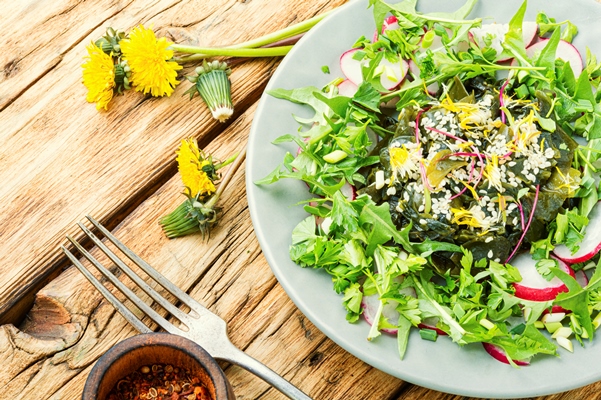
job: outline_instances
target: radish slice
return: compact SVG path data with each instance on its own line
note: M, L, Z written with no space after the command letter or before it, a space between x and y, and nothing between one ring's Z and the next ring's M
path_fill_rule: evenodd
M338 84L337 86L339 95L352 98L357 91L358 87L355 83L348 79L347 79Z
M581 285L579 286L583 287L583 288L587 286L589 282L588 276L586 274L583 270L578 270L580 271L575 272L575 277L576 281Z
M526 300L535 301L546 301L553 300L559 293L568 291L567 287L559 278L555 277L549 282L539 274L536 268L537 261L533 259L531 255L527 253L522 253L514 258L511 263L514 267L518 269L522 277L522 281L513 283L516 297ZM574 272L567 264L558 259L559 268L574 277Z
M583 63L582 58L578 50L573 45L566 41L560 40L557 47L556 54L556 58L563 60L565 62L569 62L575 77L579 76L583 69ZM548 43L549 39L543 39L526 48L526 54L531 58L541 51Z
M382 58L377 68L381 70L380 81L381 85L387 90L391 90L397 87L402 82L406 75L408 70L408 63L404 60L398 59L398 61L391 62L386 58ZM360 48L355 48L344 52L340 58L340 66L342 71L346 78L356 85L358 86L363 82L362 67L366 61L354 59L355 54Z
M340 66L343 73L346 77L349 80L353 83L358 86L363 80L361 66L361 61L353 58L354 54L361 49L357 48L353 48L343 53L340 59Z
M380 82L385 89L391 90L397 87L404 79L407 74L408 68L408 64L405 60L399 59L398 61L390 62L387 58L383 58L380 63L379 66L383 71L380 77Z
M394 16L389 16L384 19L382 27L381 34L383 34L388 30L393 30L401 28L396 17ZM378 39L377 29L373 34L372 42L376 42Z
M484 348L492 357L501 362L508 364L510 363L506 354L504 350L496 345L489 343L482 343ZM514 363L519 366L527 366L530 364L527 361L513 360Z
M445 335L446 337L447 333L446 332L436 327L436 325L438 322L438 317L430 317L428 318L424 318L420 324L418 324L418 328L423 329L428 329L436 331L438 335Z
M530 21L524 21L522 27L522 32L524 44L527 48L534 41L537 36L538 30L538 25L536 22Z
M363 296L362 301L363 316L368 324L373 325L378 308L380 303L378 294L367 296ZM391 325L398 325L399 314L396 310L398 303L394 301L389 301L383 308L382 315ZM410 287L399 290L399 293L412 297L417 297L415 290ZM385 333L396 334L399 330L395 328L385 328L380 330Z
M408 62L408 71L414 79L419 79L421 73L420 69L414 61L410 60ZM439 89L439 85L438 82L433 82L432 84L428 85L426 89L429 94L433 96L437 93Z
M367 296L363 296L362 303L363 315L366 321L372 326L375 322L375 318L379 305L379 301L378 294ZM383 307L382 314L391 325L398 325L399 314L396 310L397 302L390 301ZM396 334L399 329L391 328L385 328L380 331L392 334Z
M601 229L599 229L601 222L601 207L599 201L593 208L588 216L589 222L583 239L577 252L572 254L568 247L564 245L560 245L556 246L553 252L557 257L566 262L571 264L583 262L587 261L597 254L601 249Z
M347 182L340 188L340 190L345 197L349 200L355 200L356 196L356 188L352 185Z
M486 43L485 38L490 37L494 37L491 42L489 47L494 49L498 56L503 50L502 43L506 34L509 30L509 24L504 24L493 23L489 24L484 24L480 27L470 29L469 36L472 41L480 47L486 47ZM525 46L528 47L534 40L538 31L538 26L536 22L530 21L524 21L522 25L522 38ZM498 62L508 61L509 58L498 59Z
M380 136L374 132L372 128L367 127L366 129L366 133L371 143L371 145L366 150L371 151L376 147L380 140Z
M408 71L414 79L416 79L420 78L421 70L413 60L409 60L408 65Z

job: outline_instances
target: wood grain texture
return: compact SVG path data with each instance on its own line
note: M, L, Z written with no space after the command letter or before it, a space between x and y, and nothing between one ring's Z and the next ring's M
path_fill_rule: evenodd
M97 112L93 105L85 103L85 89L81 83L81 65L86 45L108 26L129 27L139 23L153 24L158 31L184 26L193 35L203 39L203 45L216 45L253 38L286 26L296 19L305 19L339 3L322 0L303 5L290 0L282 2L256 1L246 3L213 0L198 2L178 2L160 1L147 5L144 1L93 6L115 10L106 14L95 9L76 11L76 21L94 31L60 37L67 50L55 66L39 76L25 74L22 78L29 81L30 87L16 94L6 94L12 99L0 114L0 177L0 188L0 275L6 277L0 283L0 316L5 314L38 283L58 268L62 258L56 246L65 234L73 231L72 224L85 213L90 213L107 222L120 210L131 208L175 172L173 154L183 136L197 136L201 143L207 143L224 128L214 120L198 98L190 102L181 96L190 84L182 83L170 98L149 98L134 92L115 98L108 112ZM239 113L257 101L278 60L249 61L238 66L232 75L234 102ZM36 13L48 12L39 20L57 20L46 31L46 41L58 34L69 19L60 20L84 4L73 7L34 8ZM45 60L49 57L44 46L34 49L32 44L30 56ZM218 26L239 26L242 19L244 29L220 30ZM267 6L273 17L266 20L260 17ZM21 27L20 35L30 37L26 27ZM12 86L8 81L0 87Z

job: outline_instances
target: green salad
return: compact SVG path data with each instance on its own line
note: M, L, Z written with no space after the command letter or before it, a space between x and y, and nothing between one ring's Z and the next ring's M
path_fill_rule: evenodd
M460 345L480 342L494 358L512 365L525 365L537 354L559 355L559 347L573 352L573 340L584 346L601 323L601 269L597 268L601 235L589 227L601 221L598 191L601 145L601 65L587 48L584 60L572 43L578 28L569 21L558 21L541 11L534 21L525 21L526 1L506 25L467 18L477 1L469 0L454 13L418 13L416 0L405 0L396 4L370 0L375 22L374 37L359 37L352 49L339 56L342 75L325 86L270 90L270 96L308 106L316 112L310 118L295 117L300 125L298 133L281 135L273 144L296 142L299 151L286 154L281 165L257 184L270 184L287 177L303 181L312 195L303 205L308 214L291 233L290 258L302 268L322 269L329 274L351 324L363 318L372 326L366 334L371 341L383 333L397 335L400 358L405 354L411 329L418 329L423 340L437 340L441 334Z

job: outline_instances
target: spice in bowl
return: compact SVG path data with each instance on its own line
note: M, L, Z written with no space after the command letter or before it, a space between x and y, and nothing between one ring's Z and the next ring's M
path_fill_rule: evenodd
M141 367L122 379L118 381L109 393L108 400L135 400L139 399L156 400L214 400L205 384L197 377L193 375L189 369L178 368L168 364L154 364L150 366L145 365Z

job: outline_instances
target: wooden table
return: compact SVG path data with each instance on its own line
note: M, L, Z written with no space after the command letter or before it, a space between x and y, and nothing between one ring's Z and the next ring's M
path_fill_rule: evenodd
M235 115L226 124L215 122L197 97L193 102L182 96L189 85L182 83L170 98L149 98L131 91L114 99L107 112L97 112L94 106L85 102L86 89L81 83L81 67L86 45L103 34L107 26L128 29L140 23L154 26L155 32L176 42L220 46L248 40L311 17L342 4L345 0L163 0L91 1L61 0L29 2L4 0L0 8L0 69L0 255L0 352L3 366L0 370L0 399L79 399L86 378L97 359L114 344L136 333L66 260L59 248L67 233L81 238L75 224L87 214L94 215L134 250L191 295L228 321L232 341L317 399L456 399L463 398L422 388L380 372L347 353L322 334L296 308L271 273L254 236L245 195L244 168L239 169L220 202L225 211L220 224L207 242L198 234L174 240L166 239L156 221L184 200L174 155L181 139L194 136L207 151L222 160L245 146L257 101L280 59L252 59L236 66L232 75ZM262 381L238 367L222 364L239 399L284 398ZM600 383L544 399L599 399Z

